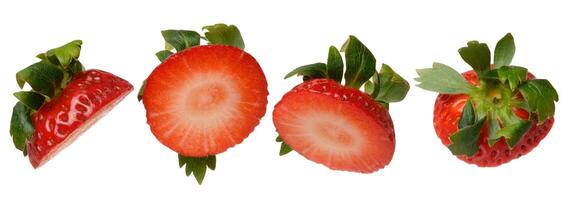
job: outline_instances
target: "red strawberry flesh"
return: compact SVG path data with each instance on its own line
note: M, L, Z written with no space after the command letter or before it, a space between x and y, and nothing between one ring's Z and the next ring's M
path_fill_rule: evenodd
M32 117L33 122L35 129L34 133L28 144L28 150L30 162L34 168L38 168L48 161L60 151L70 144L86 130L109 111L129 93L133 88L131 84L124 80L110 73L99 70L87 70L75 76L73 80L65 87L60 95L42 106Z
M358 90L345 87L332 80L326 79L313 79L297 86L287 93L275 107L273 118L276 129L283 141L296 151L308 159L326 166L332 169L368 173L374 172L390 163L393 155L395 144L393 124L387 110L378 104L368 95Z
M231 46L221 45L206 45L193 47L172 55L156 68L147 79L143 97L143 102L147 112L147 119L152 132L161 143L182 155L192 157L203 157L221 153L243 141L253 130L265 113L268 93L266 80L263 72L259 65L253 57L240 49Z

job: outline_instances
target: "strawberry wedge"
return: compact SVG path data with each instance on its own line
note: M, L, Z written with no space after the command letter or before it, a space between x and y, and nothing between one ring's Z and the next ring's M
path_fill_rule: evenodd
M127 94L133 90L133 86L126 81L110 73L95 69L85 70L79 59L82 41L76 40L62 46L48 51L37 56L41 61L31 65L16 74L18 84L22 89L26 83L33 89L14 93L14 95L19 101L14 107L11 121L10 132L16 147L28 156L33 168L39 168L72 142L123 99Z
M345 54L345 74L344 63L340 51L332 45L329 50L327 63L316 63L298 67L284 77L287 78L296 75L303 77L304 82L300 84L284 95L273 111L273 121L278 133L277 142L281 142L280 156L284 155L294 150L309 160L322 164L333 170L339 170L364 173L371 173L383 168L391 162L395 148L395 133L392 120L388 111L389 103L403 100L409 88L409 84L388 66L383 64L379 73L375 68L376 60L370 51L354 36L350 36L341 49ZM365 83L365 91L358 90ZM345 85L341 84L343 79Z
M333 169L370 173L389 164L394 153L395 141L392 121L386 109L376 103L370 96L355 89L344 87L333 80L325 79L314 79L298 85L290 92L286 94L276 106L273 115L275 126L283 141L302 155L315 162L323 164Z
M133 86L126 81L110 73L99 70L92 69L83 72L79 74L68 84L59 97L45 104L34 114L32 118L35 129L34 133L28 144L29 159L34 168L41 166L78 137L92 125L109 111L131 91L133 90Z

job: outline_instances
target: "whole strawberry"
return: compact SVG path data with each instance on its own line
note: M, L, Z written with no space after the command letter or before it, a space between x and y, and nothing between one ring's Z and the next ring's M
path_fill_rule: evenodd
M395 148L395 139L393 123L388 110L389 103L403 100L409 90L409 84L388 66L384 64L380 71L376 71L376 60L372 53L354 36L350 36L341 48L345 55L345 74L344 70L344 62L340 53L336 47L330 46L327 63L316 63L299 67L288 74L285 78L295 75L303 76L304 83L300 84L284 95L273 111L273 121L278 133L277 142L282 142L280 153L282 155L294 150L308 159L326 166L332 169L365 173L369 173L379 170L389 164L393 156ZM365 92L358 90L365 83ZM344 85L341 84L344 76Z
M218 24L204 27L206 31L203 37L195 31L177 30L168 30L162 31L168 49L161 51L156 54L162 63L157 66L145 81L145 85L140 89L139 100L143 101L146 112L147 121L154 136L163 144L178 153L180 168L185 166L186 176L193 174L197 181L201 184L208 168L214 171L216 164L216 155L221 153L242 142L260 122L260 118L265 114L268 94L266 78L260 66L253 56L244 51L244 44L238 29L234 25ZM210 44L204 45L199 45L202 38ZM176 54L169 50L176 49Z
M526 68L510 65L515 52L515 46L513 36L509 33L497 43L494 53L494 63L490 61L491 54L487 45L476 41L469 41L467 46L459 49L459 55L474 69L461 74L444 64L434 63L432 68L418 69L418 87L440 93L435 103L434 116L434 124L435 130L442 143L448 147L453 154L463 161L483 167L492 167L501 165L528 153L539 144L542 139L546 136L553 125L554 120L555 104L558 100L558 94L549 81L544 79L536 79Z
M84 66L78 61L82 42L77 40L38 55L40 61L20 71L16 75L18 84L22 89L26 83L31 86L32 90L13 93L20 101L14 106L10 130L16 147L29 157L30 162L34 168L40 167L73 141L124 98L134 88L128 82L110 73L95 69L85 71Z

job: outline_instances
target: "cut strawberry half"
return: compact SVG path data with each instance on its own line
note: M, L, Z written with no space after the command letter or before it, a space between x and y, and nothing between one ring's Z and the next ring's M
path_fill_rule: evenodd
M304 83L300 84L284 95L273 111L273 121L279 135L276 142L282 142L280 156L294 150L308 159L326 166L331 169L366 173L370 173L385 167L392 159L395 147L395 139L393 123L387 109L390 102L397 102L403 100L409 88L409 84L388 66L384 64L379 72L375 69L375 58L367 48L354 36L350 36L341 49L345 52L346 70L344 74L344 64L340 52L333 46L329 48L328 63L316 63L299 67L288 74L285 78L295 75L303 76ZM358 89L365 83L365 93ZM345 77L345 86L341 85L342 77Z
M23 88L26 83L33 89L29 91L21 91L13 94L20 100L14 107L11 121L10 132L16 147L28 156L33 168L39 168L72 142L126 96L133 88L130 83L110 73L99 70L85 70L83 66L78 60L80 53L82 41L76 40L62 46L48 51L37 56L41 61L31 65L15 74L19 87Z
M276 106L273 115L273 119L276 129L283 141L307 159L323 164L331 169L353 171L365 173L373 172L389 164L394 153L395 141L392 121L386 109L378 104L368 95L358 90L345 87L330 79L313 79L297 86L284 96Z
M248 136L259 123L260 118L265 114L268 93L266 79L259 65L251 55L233 46L221 45L206 45L204 46L196 46L175 54L171 56L156 68L147 79L143 97L143 102L147 112L148 123L156 138L163 144L182 155L193 157L204 157L221 153L241 142Z
M129 93L133 88L131 84L124 80L110 73L99 70L88 70L79 74L68 84L59 97L43 105L32 117L35 131L28 144L28 150L30 162L34 168L41 166L69 144L70 144L86 130L109 111Z

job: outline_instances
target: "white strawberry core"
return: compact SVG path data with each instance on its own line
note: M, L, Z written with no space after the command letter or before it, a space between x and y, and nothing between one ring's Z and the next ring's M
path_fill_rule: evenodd
M356 131L360 129L344 118L339 117L338 113L316 112L306 112L297 118L304 120L298 120L300 127L300 134L297 136L304 137L313 143L313 146L305 151L320 150L337 153L344 152L350 154L355 153L361 149L360 146L363 143L362 138Z
M186 84L186 88L180 91L186 91L179 100L178 105L183 105L181 110L177 111L179 115L188 125L183 127L197 128L197 130L213 130L223 126L223 124L230 122L235 115L236 112L238 112L239 104L241 98L235 85L233 78L224 74L216 73L204 73L206 74L196 75L202 78L191 79L187 79L192 81Z

